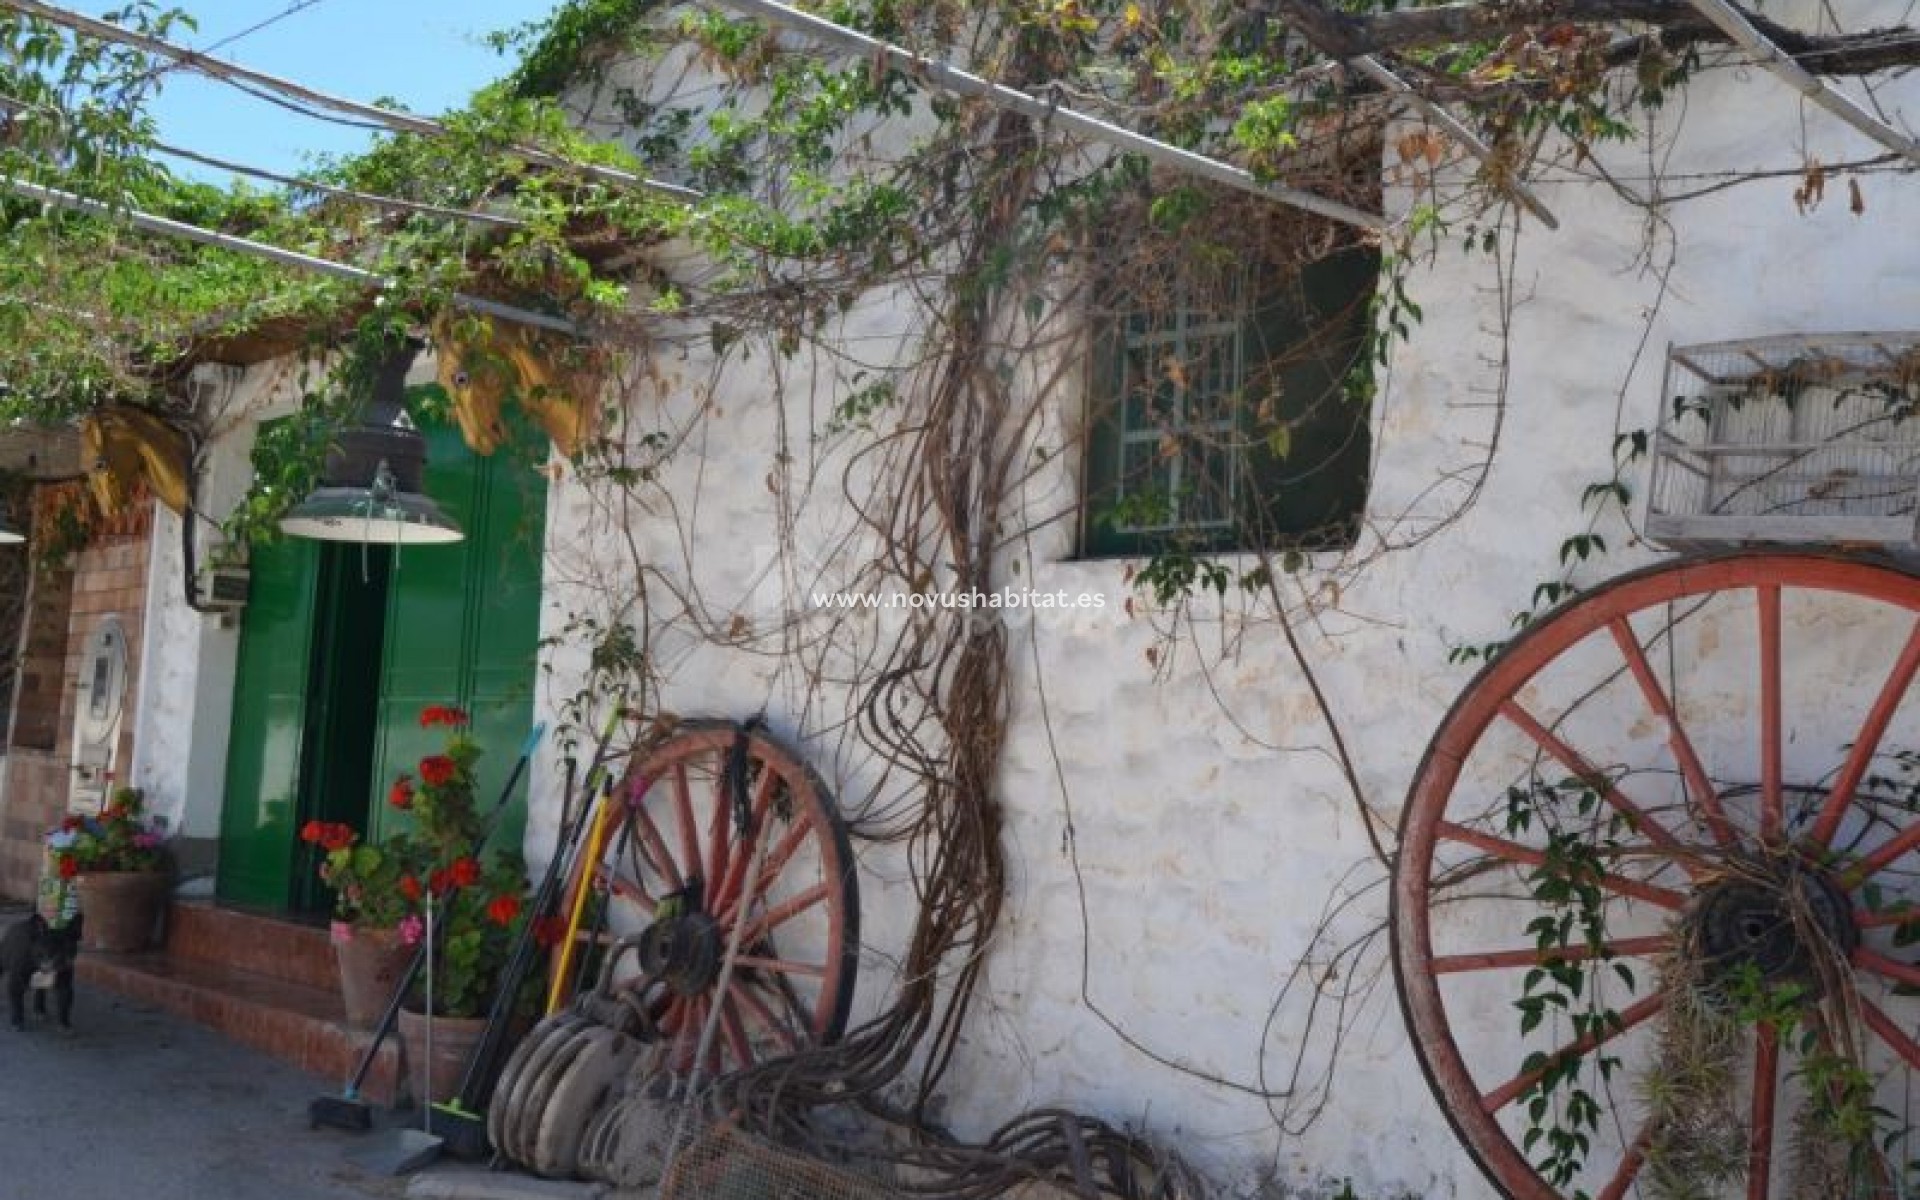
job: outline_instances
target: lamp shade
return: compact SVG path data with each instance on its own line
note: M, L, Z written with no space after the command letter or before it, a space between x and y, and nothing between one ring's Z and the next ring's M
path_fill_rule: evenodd
M281 518L280 529L289 535L321 540L384 544L442 544L461 541L464 533L420 488L426 460L425 442L403 410L404 380L419 347L410 342L382 365L357 424L339 433L315 489Z

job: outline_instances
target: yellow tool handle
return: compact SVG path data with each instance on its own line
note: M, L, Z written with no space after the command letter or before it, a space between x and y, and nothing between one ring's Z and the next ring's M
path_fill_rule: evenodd
M555 1012L565 1000L566 981L571 977L572 964L577 951L579 931L586 907L587 898L593 887L595 869L600 860L615 807L612 788L602 791L597 799L584 856L579 863L575 886L569 907L567 922L558 957L550 982L545 1011L549 1015Z

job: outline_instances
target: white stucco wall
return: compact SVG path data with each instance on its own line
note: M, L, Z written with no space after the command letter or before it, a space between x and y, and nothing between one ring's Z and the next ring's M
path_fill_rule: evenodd
M1350 1176L1360 1196L1478 1197L1490 1194L1429 1095L1395 1005L1383 936L1340 969L1362 972L1324 1097L1309 1096L1334 1045L1324 1011L1308 1025L1309 989L1288 975L1385 922L1386 890L1314 706L1277 628L1257 623L1203 670L1189 645L1159 671L1146 658L1158 637L1149 619L1126 617L1121 563L1072 561L1068 523L1054 522L1031 537L1011 586L1105 595L1103 609L1010 615L1014 706L1001 779L1011 891L978 1006L947 1088L947 1113L964 1133L982 1133L1027 1106L1065 1103L1165 1137L1238 1193L1271 1183L1307 1191ZM1371 802L1393 820L1430 734L1473 670L1447 661L1449 648L1505 637L1537 581L1556 576L1561 540L1585 528L1581 489L1608 474L1615 434L1655 423L1666 346L1771 333L1912 327L1920 313L1920 251L1906 235L1920 215L1920 191L1902 174L1863 177L1864 214L1850 213L1843 185L1810 213L1796 211L1791 174L1727 189L1649 214L1591 176L1558 169L1536 187L1562 224L1553 232L1528 219L1517 235L1504 392L1498 259L1459 250L1460 228L1441 236L1407 281L1426 316L1396 353L1376 406L1376 465L1368 515L1374 544L1400 545L1455 517L1418 546L1380 555L1361 571L1309 571L1297 580L1324 604L1302 635ZM715 407L669 475L679 514L629 522L648 567L697 584L705 598L754 597L774 511L764 481L783 447L767 396L780 394L749 367L716 383ZM1878 150L1759 71L1707 71L1632 144L1600 151L1613 178L1647 196L1650 155L1674 193L1747 171L1866 159ZM802 685L794 665L668 638L664 704L684 714L742 715L763 708L857 804L871 769L837 726L836 693ZM862 878L869 944L861 1009L891 994L890 966L912 902L894 862L874 853ZM631 407L640 428L674 428L707 399L705 360L688 351ZM590 527L584 497L563 486L551 498L556 542L589 559L607 544L561 533ZM786 366L788 451L820 422L822 382L795 388L803 368ZM1589 584L1658 556L1611 519L1599 528L1615 552L1580 577ZM550 574L550 613L592 604L579 560ZM1065 469L1036 483L1035 511L1054 511L1071 481ZM813 531L842 528L828 495L807 506ZM1876 97L1897 122L1912 86L1879 86ZM1499 442L1476 502L1460 512L1490 440ZM1292 1103L1284 1095L1297 1056L1307 1064ZM1400 215L1420 197L1402 187L1388 201ZM1637 518L1645 469L1634 471Z

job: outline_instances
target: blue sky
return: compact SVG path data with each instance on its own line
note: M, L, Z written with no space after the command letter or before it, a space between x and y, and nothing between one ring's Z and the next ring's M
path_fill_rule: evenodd
M368 103L391 100L416 113L432 116L464 102L475 89L507 72L512 64L483 44L485 34L545 17L559 0L192 0L177 5L194 16L198 31L177 30L171 40L200 50L273 17L272 24L212 51L213 56L331 94ZM350 152L365 146L368 132L299 115L183 69L169 72L154 109L162 141L204 154L288 174L300 168L312 154ZM124 6L122 0L71 0L70 7L97 17ZM178 172L221 184L227 174L174 161Z

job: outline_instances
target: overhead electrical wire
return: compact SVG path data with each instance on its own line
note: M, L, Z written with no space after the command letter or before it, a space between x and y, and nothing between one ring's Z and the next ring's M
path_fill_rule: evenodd
M298 83L223 61L168 41L35 0L0 0L0 8L44 20L84 35L138 49L233 86L250 85L299 102L370 121L388 129L428 136L444 136L451 131L438 120L329 95ZM517 144L506 146L503 151L532 164L577 173L599 182L643 189L686 201L701 197L699 191L615 168L575 161L533 145Z
M70 211L125 220L137 229L191 241L263 259L299 269L378 287L390 286L393 279L370 270L214 230L135 209L118 208L93 199L10 176L0 175L0 190ZM505 304L483 297L454 293L449 301L455 306L517 324L532 326L577 337L593 337L593 331L570 319Z
M315 180L289 175L191 150L156 140L149 145L155 152L228 172L277 184L290 189L355 201L390 211L465 221L504 228L524 228L525 222L507 215L437 205L323 183ZM52 111L47 106L31 103L0 92L0 111Z

